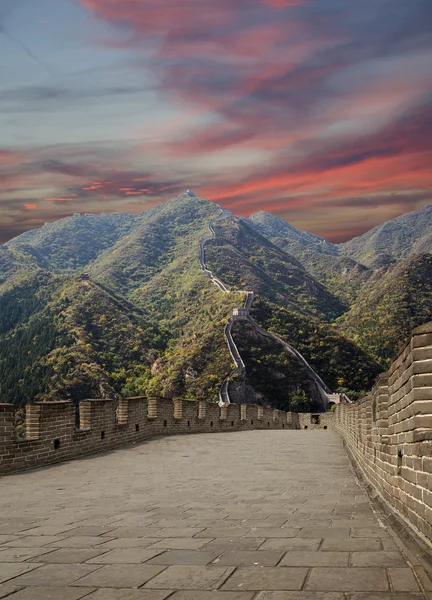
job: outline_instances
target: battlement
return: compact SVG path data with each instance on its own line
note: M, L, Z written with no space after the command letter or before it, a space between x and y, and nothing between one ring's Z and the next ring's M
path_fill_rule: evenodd
M351 404L338 404L335 411L335 427L344 437L349 453L367 481L371 484L375 493L399 515L402 523L408 523L417 533L432 541L432 322L415 329L410 341L391 365L388 371L379 377L370 393L358 402Z
M104 451L160 435L230 431L253 429L292 429L298 427L297 415L253 405L219 405L211 402L174 399L134 397L121 399L118 403L110 399L92 399L81 401L79 405L79 424L77 428L77 413L73 403L64 401L28 404L26 410L26 439L18 439L16 435L14 406L0 403L0 473L4 474L35 467L47 465L89 454Z

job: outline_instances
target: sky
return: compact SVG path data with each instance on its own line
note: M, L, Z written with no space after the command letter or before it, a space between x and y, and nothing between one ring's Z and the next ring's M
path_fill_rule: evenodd
M394 217L432 203L432 159L432 1L426 0L37 0L0 0L0 244L27 230L76 212L144 211L189 189L245 216L260 210L271 212L302 229L321 235L334 242L344 241Z

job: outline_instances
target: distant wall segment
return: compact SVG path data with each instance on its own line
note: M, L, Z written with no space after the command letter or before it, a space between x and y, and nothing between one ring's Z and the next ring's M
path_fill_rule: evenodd
M227 404L221 407L214 403L193 401L138 397L121 399L116 409L113 399L80 401L80 423L77 429L75 406L70 402L65 401L28 404L26 411L26 439L18 439L16 435L14 406L0 403L0 475L47 465L115 448L161 435L166 435L262 429L298 429L298 415L254 405Z

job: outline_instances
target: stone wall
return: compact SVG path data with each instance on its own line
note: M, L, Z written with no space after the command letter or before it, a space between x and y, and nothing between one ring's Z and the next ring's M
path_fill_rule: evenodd
M326 413L298 413L299 429L329 429L335 427L335 414L331 412Z
M16 437L14 407L9 404L0 404L0 473L3 474L54 463L93 453L104 451L159 435L232 431L252 429L298 429L297 415L253 405L228 405L221 408L215 403L149 398L136 397L120 400L117 409L114 400L87 400L80 402L79 418L80 424L77 430L75 406L70 402L33 403L26 406L26 438L21 440Z
M352 458L379 496L389 504L400 517L428 540L432 541L432 322L414 330L410 342L393 363L388 372L379 377L371 393L357 403L337 405L335 415L335 428L342 434Z

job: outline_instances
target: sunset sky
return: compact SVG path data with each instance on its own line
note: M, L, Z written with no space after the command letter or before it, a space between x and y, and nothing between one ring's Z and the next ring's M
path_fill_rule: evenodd
M232 209L235 214L246 215L259 210L270 211L300 228L322 235L332 241L345 241L381 222L432 203L432 135L431 0L0 0L0 243L26 230L75 212L143 211L188 189Z

